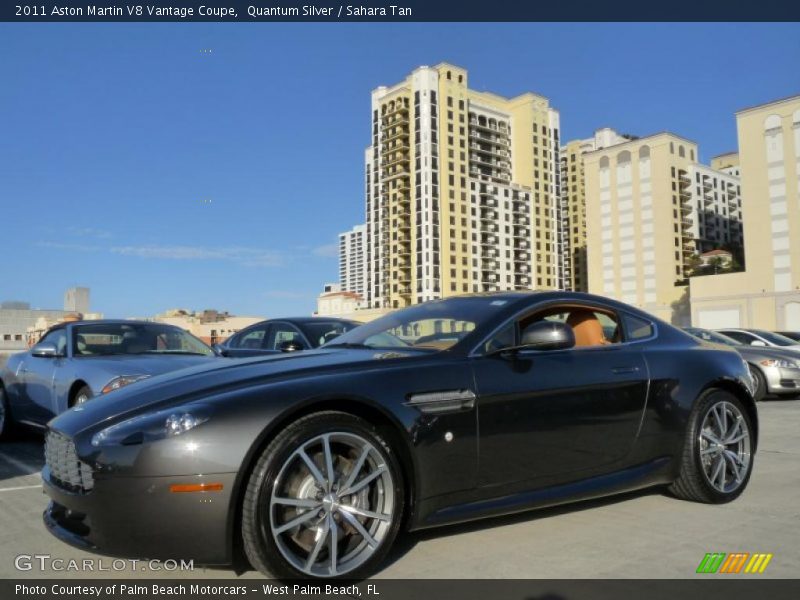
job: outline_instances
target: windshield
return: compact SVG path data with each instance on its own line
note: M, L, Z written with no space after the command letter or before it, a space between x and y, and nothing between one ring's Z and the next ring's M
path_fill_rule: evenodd
M509 299L487 296L453 298L429 302L393 312L342 335L325 347L346 346L365 346L370 348L415 349L440 351L450 348L509 304Z
M709 341L730 346L740 346L745 345L740 342L723 334L713 331L696 328L687 328L684 330L692 335L706 341Z
M761 330L752 330L758 335L766 340L770 343L779 346L791 346L798 345L798 342L792 339L777 333Z
M348 321L331 321L319 320L321 321L304 322L299 325L313 347L317 347L328 342L357 327L360 323Z
M201 341L182 329L162 324L120 323L80 325L73 327L73 357L120 355L162 354L189 354L214 356L213 350Z

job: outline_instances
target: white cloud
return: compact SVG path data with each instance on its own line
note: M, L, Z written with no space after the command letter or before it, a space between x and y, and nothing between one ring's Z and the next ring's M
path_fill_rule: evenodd
M314 255L327 258L339 256L339 245L335 243L316 247L312 251Z
M67 230L68 234L79 237L101 239L109 239L113 237L112 233L106 230L89 227L69 227Z
M262 249L242 247L223 247L179 246L144 245L142 246L118 246L110 248L111 252L115 254L151 259L186 260L220 260L229 261L251 267L272 267L281 266L284 262L283 255L274 251Z
M95 245L91 245L68 243L64 243L44 241L40 241L35 244L40 247L62 250L68 250L84 252L94 252L102 250L103 248Z

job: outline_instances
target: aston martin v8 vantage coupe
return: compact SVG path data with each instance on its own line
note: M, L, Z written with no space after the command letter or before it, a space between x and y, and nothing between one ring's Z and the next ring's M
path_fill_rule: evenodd
M43 516L46 527L60 539L86 549L122 556L192 559L203 564L229 564L240 547L251 564L263 573L284 578L358 578L377 569L399 533L658 485L679 498L714 504L735 500L749 483L757 444L758 420L749 369L735 350L703 342L635 308L596 296L561 292L506 292L449 298L401 309L339 336L319 349L217 363L150 378L59 416L49 423L43 483L51 501Z

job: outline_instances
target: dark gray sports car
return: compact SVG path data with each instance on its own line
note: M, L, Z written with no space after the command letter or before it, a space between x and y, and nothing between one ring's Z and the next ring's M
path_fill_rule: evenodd
M758 419L748 367L733 349L710 345L624 304L585 294L510 292L445 299L400 310L346 333L317 350L224 362L154 377L57 417L49 425L43 481L51 502L43 517L48 530L68 543L105 553L153 558L183 558L209 564L230 563L239 547L257 570L282 577L354 578L370 573L379 565L400 532L661 485L680 498L710 503L730 502L744 491L752 471L757 441Z

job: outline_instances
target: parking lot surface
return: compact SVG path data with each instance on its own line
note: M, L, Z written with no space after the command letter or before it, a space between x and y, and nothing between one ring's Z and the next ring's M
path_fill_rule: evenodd
M694 573L707 552L770 553L774 555L764 573L754 577L795 578L800 572L800 406L800 400L773 400L760 403L761 440L750 485L738 501L718 507L675 500L658 489L507 517L405 535L377 577L398 578L672 578L710 577ZM101 577L236 578L261 577L252 570L195 567L193 571L141 571L145 568L91 572L66 572L48 567L42 571L34 560L29 570L17 571L18 555L49 555L51 559L100 559L65 545L48 534L40 517L47 503L38 480L42 462L42 437L31 434L9 443L0 443L0 578ZM104 559L108 569L112 559Z

